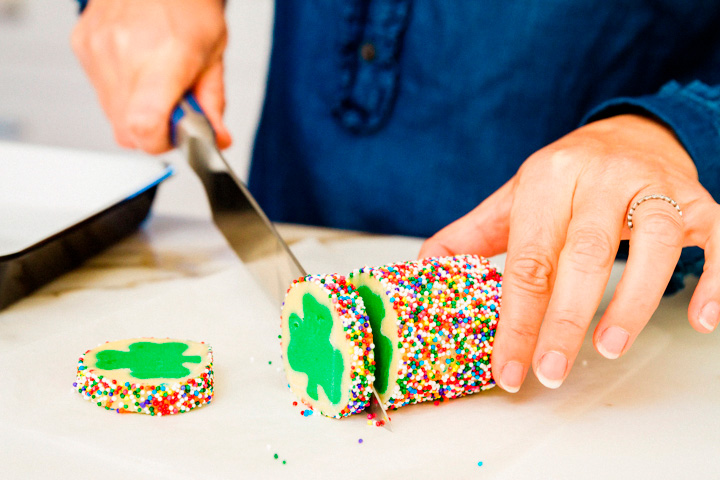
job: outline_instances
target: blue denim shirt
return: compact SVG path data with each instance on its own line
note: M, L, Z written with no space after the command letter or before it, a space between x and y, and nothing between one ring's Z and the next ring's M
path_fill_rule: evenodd
M716 0L478 0L466 1L408 0L277 0L274 36L266 97L253 155L249 186L272 219L377 232L428 236L469 211L510 178L529 155L591 119L628 112L640 112L658 117L672 128L695 161L703 185L720 201L720 3ZM701 250L683 254L687 269L703 258Z

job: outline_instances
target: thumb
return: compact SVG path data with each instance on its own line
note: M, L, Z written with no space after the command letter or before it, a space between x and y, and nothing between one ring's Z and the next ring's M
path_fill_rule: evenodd
M222 57L210 65L208 69L204 71L198 79L193 89L194 94L205 113L215 132L218 147L222 149L229 147L232 142L231 136L223 120L223 116L225 108L225 95L223 74L224 70Z
M475 254L486 257L490 257L506 251L510 224L509 218L515 189L516 177L513 177L505 184L469 213L447 226L425 241L419 253L419 258L454 255L459 254Z

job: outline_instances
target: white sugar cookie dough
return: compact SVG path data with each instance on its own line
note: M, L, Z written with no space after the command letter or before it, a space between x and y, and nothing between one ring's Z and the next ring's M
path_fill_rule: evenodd
M211 402L213 394L213 356L211 347L203 343L181 340L146 338L131 339L109 342L87 351L79 358L75 388L86 399L106 409L124 413L133 412L159 416L185 412Z
M290 286L283 305L281 316L281 343L284 365L290 388L304 403L326 416L340 418L363 410L369 402L374 376L374 359L371 328L361 299L345 277L340 275L315 276L311 275L297 280Z
M374 385L385 407L393 409L409 404L438 399L458 397L490 388L495 384L491 376L490 359L499 312L501 289L501 275L484 259L468 255L451 257L432 258L377 267L364 267L350 274L349 281L357 288L368 314L373 333L376 367Z

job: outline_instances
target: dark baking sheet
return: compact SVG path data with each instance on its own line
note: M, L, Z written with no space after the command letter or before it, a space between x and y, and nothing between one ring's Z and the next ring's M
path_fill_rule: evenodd
M9 212L24 208L27 203L32 203L32 175L39 180L37 195L44 196L37 206L28 207L27 221L20 215L4 222L0 219L0 228L22 231L26 223L33 224L23 235L29 239L27 245L16 237L8 239L10 232L0 232L0 309L4 308L62 274L78 266L86 260L137 229L150 211L159 183L171 175L172 171L168 165L152 159L140 159L130 156L126 160L121 156L68 151L0 142L0 164L9 175L16 175L16 179L2 178L0 188L17 189L0 197L6 204L0 206L6 217L13 217ZM72 191L72 208L57 205ZM83 201L83 187L88 190L87 203ZM46 225L52 226L52 230L42 229ZM37 236L32 233L39 230L41 234ZM38 222L38 217L49 220ZM17 205L10 204L17 198ZM54 202L52 194L58 195ZM59 177L54 182L52 176Z

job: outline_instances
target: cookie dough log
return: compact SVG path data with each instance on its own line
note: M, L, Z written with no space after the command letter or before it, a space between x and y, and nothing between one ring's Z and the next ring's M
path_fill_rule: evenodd
M120 413L142 413L157 416L186 412L211 402L213 394L213 354L210 346L199 342L169 339L137 338L106 343L84 353L79 359L74 387L86 399L108 410L114 410Z
M431 400L458 397L490 388L495 384L491 376L490 359L500 305L501 276L484 258L469 256L433 258L378 267L364 267L350 274L349 280L357 289L366 307L374 335L376 367L374 385L385 408L395 409L405 405Z
M281 315L281 342L284 365L290 389L306 404L328 417L340 418L363 410L368 404L374 379L374 358L371 327L361 298L343 275L310 275L292 282L284 302Z

